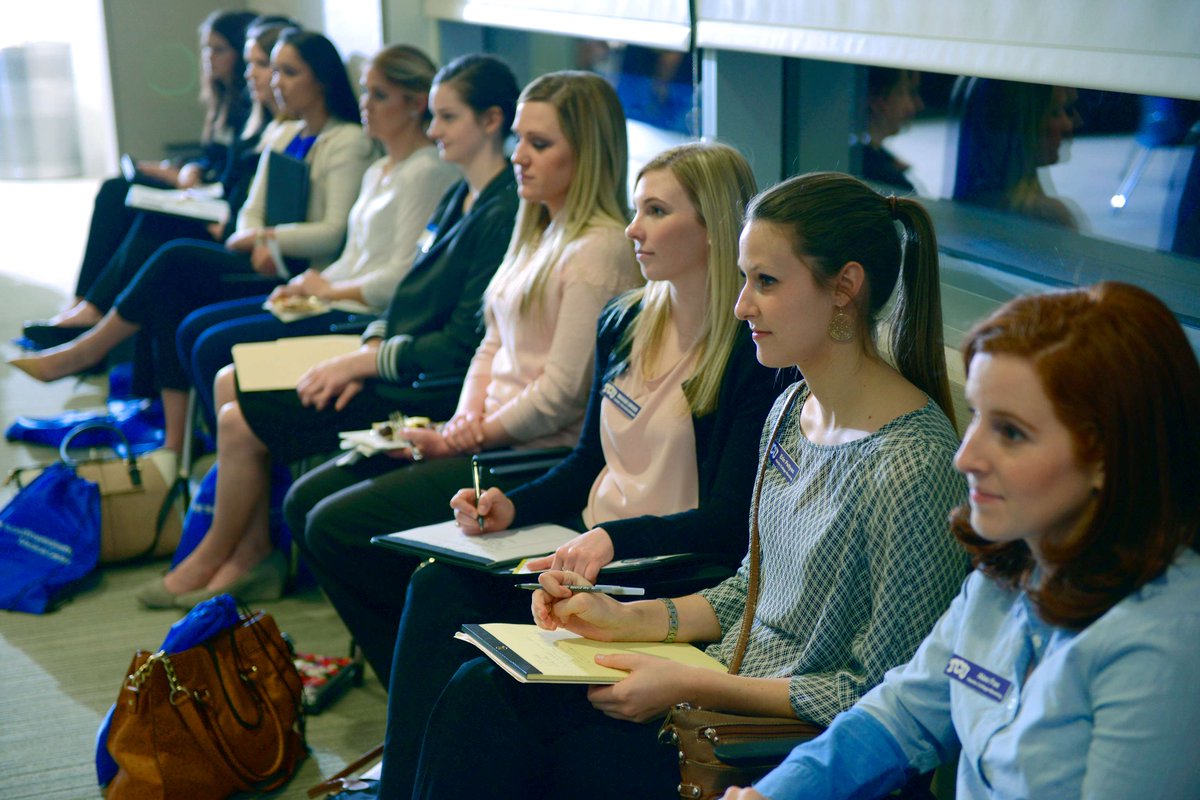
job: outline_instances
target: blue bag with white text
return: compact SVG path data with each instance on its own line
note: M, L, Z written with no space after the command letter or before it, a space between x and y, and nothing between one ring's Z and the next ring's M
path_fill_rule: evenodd
M63 595L95 569L99 561L101 521L100 495L97 485L76 475L72 467L62 463L55 463L45 468L30 484L19 491L0 512L0 608L40 614L54 606Z

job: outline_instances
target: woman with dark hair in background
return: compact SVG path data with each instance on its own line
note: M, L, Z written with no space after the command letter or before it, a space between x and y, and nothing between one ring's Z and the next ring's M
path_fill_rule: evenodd
M362 132L356 100L337 48L321 34L289 29L281 35L272 53L273 84L281 109L299 119L282 123L261 157L235 232L222 244L184 239L164 245L148 260L102 320L79 339L36 356L9 362L40 381L53 381L96 364L121 342L142 330L150 339L150 359L135 364L135 370L151 370L153 384L161 390L166 426L165 447L181 450L188 382L175 345L176 332L183 317L200 307L223 300L256 295L283 282L267 241L273 238L283 256L304 260L311 266L323 268L338 254L346 233L347 219L371 155L371 144ZM269 179L269 156L275 150L307 163L309 180L306 221L266 227L265 216Z
M972 78L967 82L960 126L952 198L1019 214L1072 229L1079 228L1075 215L1062 200L1047 194L1038 175L1038 169L1058 163L1062 157L1062 146L1071 139L1082 120L1076 109L1077 91L1068 87L1021 83L994 79Z
M392 45L375 54L364 68L361 83L361 117L366 134L383 145L386 155L367 168L357 200L350 211L346 245L338 259L324 270L308 269L273 291L269 300L278 305L290 298L316 298L332 305L326 312L284 322L263 308L265 297L259 296L222 302L196 310L181 323L177 336L178 352L210 427L215 432L213 385L217 372L232 361L233 344L328 333L331 325L346 322L354 314L383 314L395 289L414 262L427 221L445 192L460 176L454 164L441 160L426 130L429 120L429 93L437 68L425 53L409 45Z
M823 736L798 748L753 790L730 789L730 800L876 797L958 753L956 796L975 798L1194 798L1200 796L1200 761L1195 757L1200 710L1195 674L1200 655L1200 557L1197 553L1200 469L1200 365L1176 318L1161 301L1139 288L1115 282L1015 299L978 324L965 338L966 394L975 414L955 460L970 485L970 502L954 511L952 530L978 567L910 662L888 673L884 682L836 720Z
M253 13L238 11L215 11L200 25L201 62L200 98L205 107L205 120L201 135L202 151L198 159L176 167L168 162L140 162L137 169L155 179L182 189L230 177L232 149L246 132L246 123L251 113L252 100L246 89L246 63L243 58L247 27L257 18ZM64 343L95 323L103 313L86 301L95 284L114 261L132 264L135 270L162 244L174 238L209 237L202 222L140 213L124 204L131 183L121 175L105 180L96 197L85 250L71 306L50 320L27 322L23 333L33 346L48 347ZM127 280L116 286L116 292L125 287Z
M47 347L70 341L101 319L151 255L161 246L175 239L223 240L234 232L237 214L243 205L259 161L261 139L271 140L275 133L274 125L279 112L270 80L269 52L283 30L294 25L283 17L256 17L247 29L244 50L245 88L252 104L240 135L228 144L223 168L219 181L231 216L223 222L208 223L168 214L139 212L120 246L78 303L46 323L26 328L26 336ZM147 393L155 393L151 385Z

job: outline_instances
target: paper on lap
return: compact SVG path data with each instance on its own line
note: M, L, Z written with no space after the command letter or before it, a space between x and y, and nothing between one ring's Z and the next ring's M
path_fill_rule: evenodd
M360 347L361 339L356 335L325 335L282 339L272 342L243 343L234 346L232 350L239 387L245 392L295 389L301 376L310 368L329 359L354 352Z

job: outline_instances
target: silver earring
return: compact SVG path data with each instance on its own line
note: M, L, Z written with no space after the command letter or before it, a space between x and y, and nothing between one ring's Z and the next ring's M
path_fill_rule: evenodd
M850 341L853 337L853 326L851 317L847 314L844 308L838 307L830 321L827 328L829 337L834 341L842 343Z

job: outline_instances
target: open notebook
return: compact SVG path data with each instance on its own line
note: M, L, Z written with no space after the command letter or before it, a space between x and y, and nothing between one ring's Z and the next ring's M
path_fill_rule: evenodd
M641 642L603 642L587 639L565 630L547 631L530 624L489 623L464 625L455 637L474 645L518 681L525 683L566 683L599 684L617 683L629 673L595 664L595 655L617 653L637 653L665 658L687 665L725 672L727 667L692 645L683 643Z

